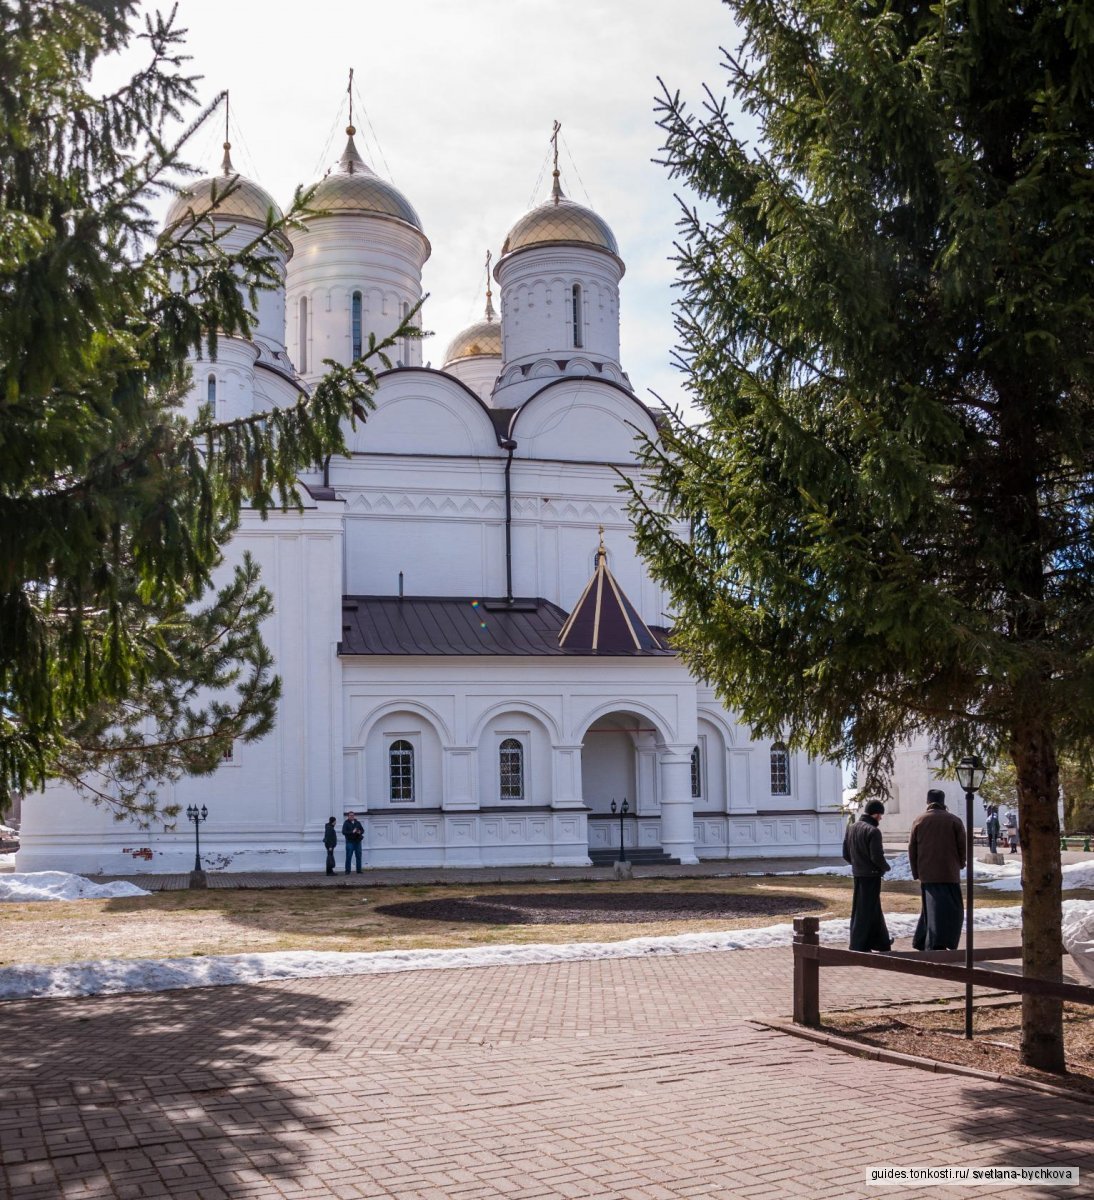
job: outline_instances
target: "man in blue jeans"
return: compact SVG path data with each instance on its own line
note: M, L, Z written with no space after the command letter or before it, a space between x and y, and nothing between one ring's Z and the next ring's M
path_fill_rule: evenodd
M354 811L348 811L341 830L345 843L345 873L349 875L351 867L351 859L356 858L356 873L362 873L362 844L364 832L363 825L357 820Z

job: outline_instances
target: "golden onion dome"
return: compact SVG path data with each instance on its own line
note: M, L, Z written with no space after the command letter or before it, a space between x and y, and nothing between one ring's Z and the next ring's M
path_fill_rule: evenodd
M481 356L500 357L502 353L501 334L500 324L496 319L488 318L471 325L456 336L447 348L443 365L447 366L459 360Z
M509 231L502 249L503 256L533 246L549 244L587 245L606 251L619 259L618 244L610 228L604 220L593 211L570 200L561 191L558 169L556 165L551 200L532 210L519 219Z
M336 169L327 174L317 185L307 206L312 213L321 215L370 214L396 218L422 232L421 221L412 205L394 185L382 179L366 164L357 151L354 140L355 129L351 124L347 129L348 143Z
M165 223L167 229L186 219L190 212L199 217L209 213L218 218L226 218L236 221L241 220L265 226L271 210L275 220L283 220L283 213L271 196L260 186L238 174L230 161L230 143L224 142L224 159L219 174L194 181L181 190L169 209Z
M446 350L443 366L447 367L455 362L475 357L502 357L501 329L493 306L490 285L490 266L492 255L488 250L485 257L486 295L484 318L464 330L453 339Z

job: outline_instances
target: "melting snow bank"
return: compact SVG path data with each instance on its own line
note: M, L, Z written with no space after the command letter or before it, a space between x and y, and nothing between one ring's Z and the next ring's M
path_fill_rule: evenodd
M66 901L86 899L107 899L143 896L151 894L135 885L121 881L104 884L96 884L83 877L59 871L44 871L40 872L10 874L0 877L0 902Z
M1094 888L1094 862L1085 861L1062 866L1062 889L1067 890L1086 888ZM1022 886L1019 867L1019 874L1008 874L984 885L987 890L1021 892Z
M1020 892L1022 888L1021 879L1021 860L1016 857L1012 860L1008 855L1008 861L1002 864L993 864L977 860L974 865L974 879L984 882L983 887L991 890ZM1063 865L1062 870L1062 885L1065 890L1094 888L1094 861L1087 861ZM905 853L890 857L891 869L884 877L885 882L913 880L908 857ZM779 872L780 875L812 875L851 876L851 868L848 864L815 868L793 872Z
M665 956L786 946L792 942L792 925L783 923L769 927L662 937L635 938L617 942L511 945L444 950L389 951L368 953L290 952L162 960L109 960L53 966L26 965L0 969L0 998L63 997L142 992L315 977L389 973L403 971L540 964L614 958ZM1020 926L1020 907L980 910L975 921L977 930L1010 930ZM821 940L846 944L849 922L842 919L821 922ZM886 919L894 937L910 937L916 924L916 914L891 914ZM1094 902L1067 901L1064 911L1094 914Z
M1018 886L1014 890L1020 890L1020 860L1000 865L976 861L974 865L974 879L996 880L1013 876L1019 879ZM900 881L911 881L913 878L907 853L889 856L891 870L884 876L885 882ZM796 872L778 872L782 874L851 876L851 867L846 864L814 868ZM1067 886L1077 887L1086 885L1073 883Z

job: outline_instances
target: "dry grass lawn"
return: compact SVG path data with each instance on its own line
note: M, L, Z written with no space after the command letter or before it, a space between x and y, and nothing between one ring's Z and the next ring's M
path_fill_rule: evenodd
M601 941L769 925L789 921L793 914L810 914L825 919L850 915L851 881L843 877L792 876L757 878L648 879L623 882L572 882L318 889L174 891L130 899L8 904L0 905L0 967L20 963L54 964L105 958L163 958L285 950L366 951L423 948L450 948L503 943ZM625 893L692 892L768 898L787 915L707 919L680 918L614 922L601 914L583 924L489 924L388 915L376 910L391 904L434 899L448 900L505 893L567 895L590 891L613 892L625 903ZM891 883L884 890L885 911L915 913L919 908L919 888L915 883ZM1015 905L1016 895L986 892L977 896L978 907Z

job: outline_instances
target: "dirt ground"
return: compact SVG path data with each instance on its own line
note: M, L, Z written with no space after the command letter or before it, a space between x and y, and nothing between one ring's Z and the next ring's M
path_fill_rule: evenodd
M180 957L281 950L363 951L422 948L454 948L495 943L600 941L761 926L790 920L793 915L814 915L823 919L849 916L852 882L844 877L792 876L773 878L676 879L501 885L465 885L323 889L173 891L126 899L0 905L0 967L21 963L52 964L106 958ZM915 883L887 884L884 899L887 912L919 912L919 888ZM979 907L1014 905L1015 895L986 892L976 898Z
M1024 1066L1019 1061L1021 1003L977 1004L974 1011L973 1040L964 1039L964 1005L948 1003L931 1009L921 1007L865 1013L826 1013L822 1019L822 1029L860 1042L902 1053L1068 1087L1089 1095L1094 1101L1094 1013L1089 1006L1065 1004L1065 1051L1068 1073L1063 1077Z

